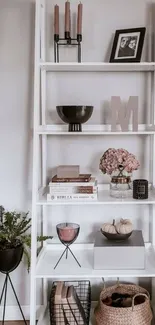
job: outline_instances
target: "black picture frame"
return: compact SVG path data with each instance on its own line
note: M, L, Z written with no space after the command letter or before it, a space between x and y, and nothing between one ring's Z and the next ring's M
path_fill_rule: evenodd
M111 54L110 61L112 63L121 63L140 62L142 53L146 30L145 26L140 28L124 29L120 30L116 30ZM124 48L121 45L121 41L123 46L125 44Z

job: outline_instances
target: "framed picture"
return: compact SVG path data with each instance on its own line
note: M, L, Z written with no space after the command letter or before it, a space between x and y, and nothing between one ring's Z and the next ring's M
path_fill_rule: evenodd
M117 30L115 34L114 41L112 49L111 57L110 58L110 62L118 62L116 63L123 62L140 62L143 46L146 29L147 28L134 28L136 29L131 29Z

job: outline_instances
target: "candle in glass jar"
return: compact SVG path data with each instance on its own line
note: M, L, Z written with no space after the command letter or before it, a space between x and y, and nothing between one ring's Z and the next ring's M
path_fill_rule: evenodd
M78 6L78 10L77 25L77 35L82 35L82 18L83 6L81 2Z
M70 34L70 2L68 1L66 1L65 6L65 30L66 34L68 31Z
M59 6L57 5L55 5L54 10L54 33L55 35L59 35Z
M68 226L64 227L65 228L59 230L60 239L63 241L71 241L75 238L76 232L77 231L73 228L69 226Z

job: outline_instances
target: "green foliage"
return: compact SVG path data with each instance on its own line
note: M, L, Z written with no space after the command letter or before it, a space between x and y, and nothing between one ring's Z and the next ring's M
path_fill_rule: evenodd
M28 213L21 214L14 211L15 212L6 212L3 207L0 207L0 250L6 250L4 249L14 248L22 244L24 248L24 253L26 257L27 261L28 269L29 272L30 266L30 257L31 239L31 235L26 233L31 227L31 218L28 218ZM38 236L37 239L38 242L42 242L48 239L52 239L52 237L50 236Z

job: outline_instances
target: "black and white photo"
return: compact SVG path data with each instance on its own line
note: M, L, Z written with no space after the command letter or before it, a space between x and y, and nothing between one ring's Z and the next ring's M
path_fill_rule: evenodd
M110 62L140 62L143 47L145 32L146 28L137 28L137 29L117 30L115 34L113 46L111 55Z

